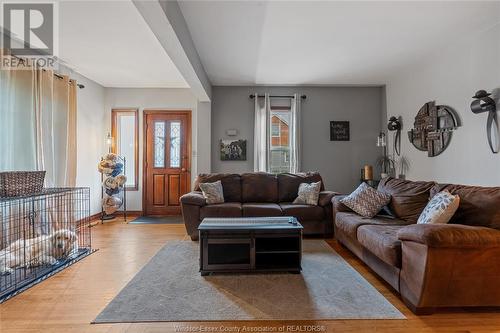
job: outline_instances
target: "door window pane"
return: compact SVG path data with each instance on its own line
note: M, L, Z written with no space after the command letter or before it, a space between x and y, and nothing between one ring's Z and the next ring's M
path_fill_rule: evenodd
M154 167L159 168L163 168L165 165L165 121L156 121L154 124Z
M176 168L180 167L180 151L181 141L180 137L181 133L181 123L178 121L172 121L170 124L170 137L171 141L170 148L170 168Z

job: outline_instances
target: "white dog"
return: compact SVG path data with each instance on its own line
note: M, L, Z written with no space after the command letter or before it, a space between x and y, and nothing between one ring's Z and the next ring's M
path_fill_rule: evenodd
M60 229L48 235L45 235L30 239L24 240L18 240L14 242L0 252L0 274L12 273L14 268L19 267L26 267L26 268L48 264L52 265L56 263L58 259L65 258L69 256L75 251L77 238L76 234L72 231L65 229Z

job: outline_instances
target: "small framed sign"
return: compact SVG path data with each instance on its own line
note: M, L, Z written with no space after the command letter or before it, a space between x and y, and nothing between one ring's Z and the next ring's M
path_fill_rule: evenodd
M349 121L330 121L330 141L350 141L350 128Z

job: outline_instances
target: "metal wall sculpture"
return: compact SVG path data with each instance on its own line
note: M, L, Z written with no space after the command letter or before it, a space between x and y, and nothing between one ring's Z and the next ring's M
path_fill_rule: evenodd
M471 109L473 113L477 114L481 113L488 112L487 126L486 127L487 133L487 137L490 148L493 153L499 153L499 145L497 142L494 147L493 138L493 131L494 129L498 131L498 124L496 110L497 112L496 104L495 100L488 96L492 95L484 90L478 90L473 98L475 99L471 104ZM497 125L494 127L493 125Z
M393 149L395 153L399 156L401 155L401 132L402 128L401 117L397 117L393 116L389 118L388 126L387 126L389 131L394 132L393 143Z
M414 128L408 131L408 136L411 143L418 149L422 151L427 151L429 157L433 157L442 153L448 146L451 140L453 130L459 127L459 120L454 110L448 106L440 105L436 105L435 102L428 102L421 107L415 118Z

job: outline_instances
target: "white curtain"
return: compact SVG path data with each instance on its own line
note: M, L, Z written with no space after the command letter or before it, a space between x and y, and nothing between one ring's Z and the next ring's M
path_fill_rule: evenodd
M38 68L26 70L0 70L0 171L13 171L46 170L46 187L52 187L75 186L76 179L76 82L70 81L67 76L55 77L52 71Z
M270 127L269 125L270 121L270 101L269 94L265 94L264 98L259 98L257 93L255 93L255 112L254 135L254 172L264 172L268 171L270 148L269 135Z
M290 129L290 173L297 173L301 171L301 167L300 163L301 159L300 138L300 122L301 116L300 109L301 97L299 94L295 94L291 101L291 106Z

